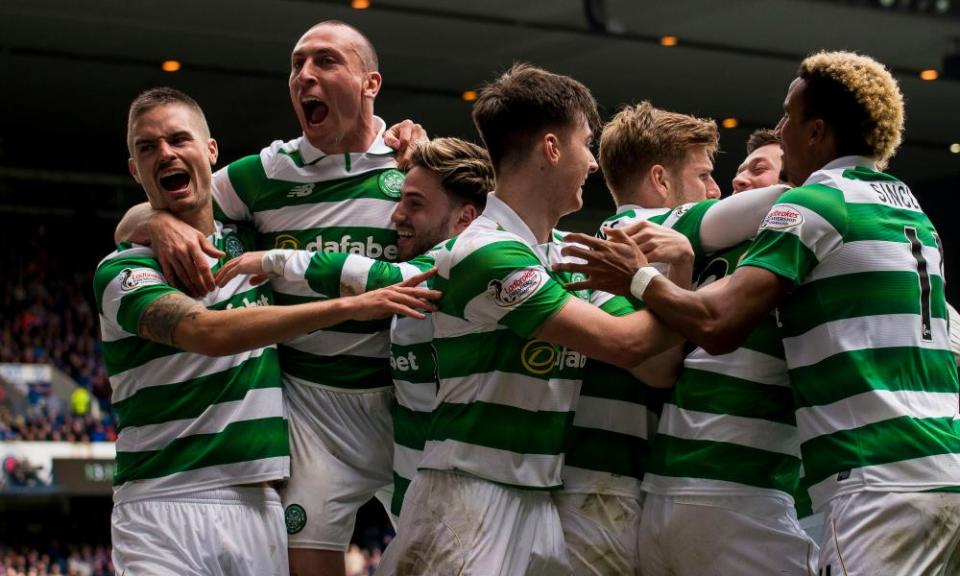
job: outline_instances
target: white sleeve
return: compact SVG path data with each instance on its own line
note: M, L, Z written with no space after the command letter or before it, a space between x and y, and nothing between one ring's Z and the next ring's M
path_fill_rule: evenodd
M249 222L253 220L252 215L246 205L236 192L229 177L228 170L229 166L225 166L214 173L212 183L212 194L214 199L228 218L237 221Z
M791 187L778 184L772 186L741 192L725 198L711 206L704 215L700 227L700 239L703 250L707 254L731 247L755 237L764 218L780 196Z
M960 366L960 315L954 307L948 303L947 306L948 310L950 343L957 365Z

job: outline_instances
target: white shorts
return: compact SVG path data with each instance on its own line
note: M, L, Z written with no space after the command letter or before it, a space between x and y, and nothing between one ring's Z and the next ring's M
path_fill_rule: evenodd
M825 507L824 537L820 553L819 574L823 576L954 576L960 573L960 493L930 492L886 493L878 492L860 492L833 498Z
M391 407L393 392L391 388L353 391L310 384L292 383L285 379L285 401L289 415L291 454L291 477L281 493L290 548L346 551L353 532L357 510L373 497L377 497L389 512L393 486L393 437Z
M639 574L638 541L638 532L642 509L642 499L618 495L557 492L552 495L557 507L567 546L568 554L575 576L614 576Z
M288 572L287 544L281 503L275 489L262 487L227 487L160 499L145 499L115 505L112 514L112 556L117 574L167 576L286 576Z
M765 574L791 576L808 576L816 574L815 565L818 553L817 544L800 528L793 505L787 500L769 496L669 496L646 494L640 527L639 548L641 567L644 576L702 576L708 574Z
M563 534L556 508L548 492L512 488L464 475L429 470L419 472L408 489L400 519L397 537L388 546L377 571L377 576L461 576L563 576L572 573L566 555Z

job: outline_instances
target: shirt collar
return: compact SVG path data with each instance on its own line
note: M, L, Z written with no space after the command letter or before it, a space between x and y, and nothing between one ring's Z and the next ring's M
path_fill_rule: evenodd
M876 162L874 159L868 157L856 155L839 157L829 162L812 174L808 178L804 185L812 183L815 183L814 175L820 172L844 168L850 168L860 166L864 166L877 171Z
M495 191L488 194L486 207L483 213L484 216L491 219L507 231L517 235L529 246L534 247L540 245L535 236L528 226L516 212L507 204L497 197Z
M372 144L363 154L370 154L381 155L390 153L394 151L383 142L383 138L386 128L385 121L379 117L374 116L374 119L378 126L378 132ZM316 147L312 145L305 134L303 133L299 147L302 160L307 164L313 163L320 158L329 155Z

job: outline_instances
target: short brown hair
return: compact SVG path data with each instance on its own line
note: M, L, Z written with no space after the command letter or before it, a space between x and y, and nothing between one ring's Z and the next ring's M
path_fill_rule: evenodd
M805 59L799 67L798 77L805 81L803 108L804 119L821 118L835 132L839 156L855 154L869 156L885 164L895 153L901 141L904 127L904 106L903 97L897 82L883 65L870 57L850 52L819 52Z
M182 91L169 87L156 87L147 90L138 95L132 102L128 110L127 139L128 150L133 154L132 128L134 123L139 117L158 106L174 104L184 105L196 112L201 120L205 132L204 136L209 138L210 133L204 113L198 103L191 97Z
M715 121L658 109L647 100L635 105L625 107L604 126L600 141L599 163L609 187L615 196L627 187L632 179L647 172L651 167L658 164L672 170L683 160L690 149L703 146L711 156L717 151L719 135Z
M781 145L781 141L773 129L765 128L761 128L753 131L749 136L746 145L746 152L748 156L754 152L758 148L772 144Z
M495 188L494 174L488 155L484 149L472 143L456 138L437 138L420 144L414 150L411 161L413 166L423 168L437 175L444 190L454 199L462 203L472 204L481 212L485 207L488 193Z
M596 102L588 88L571 77L551 73L528 64L520 63L514 65L495 81L485 86L473 107L472 116L489 154L495 171L499 171L505 163L523 161L528 157L534 139L544 131L573 126L583 118L594 132L600 123Z

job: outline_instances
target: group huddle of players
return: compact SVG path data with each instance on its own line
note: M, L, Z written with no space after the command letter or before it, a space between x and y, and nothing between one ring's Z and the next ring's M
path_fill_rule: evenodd
M868 56L825 51L805 58L788 89L779 125L753 135L728 198L711 176L719 136L715 122L639 104L626 107L602 125L591 91L572 78L519 63L484 87L471 113L485 148L454 138L426 139L420 126L407 121L388 129L372 108L381 84L375 48L356 28L328 20L310 28L292 49L289 90L303 134L211 172L219 154L199 104L179 90L155 87L134 99L128 116L129 167L150 201L131 210L117 229L118 248L101 262L94 278L106 360L119 422L112 536L116 570L131 575L340 574L358 507L376 496L390 512L397 531L376 574L473 575L937 575L960 574L960 392L950 341L940 238L905 183L884 171L902 141L904 100L891 73ZM581 208L584 181L599 168L618 208L594 236L556 231L558 219ZM817 543L798 524L815 510L824 514L822 537Z

